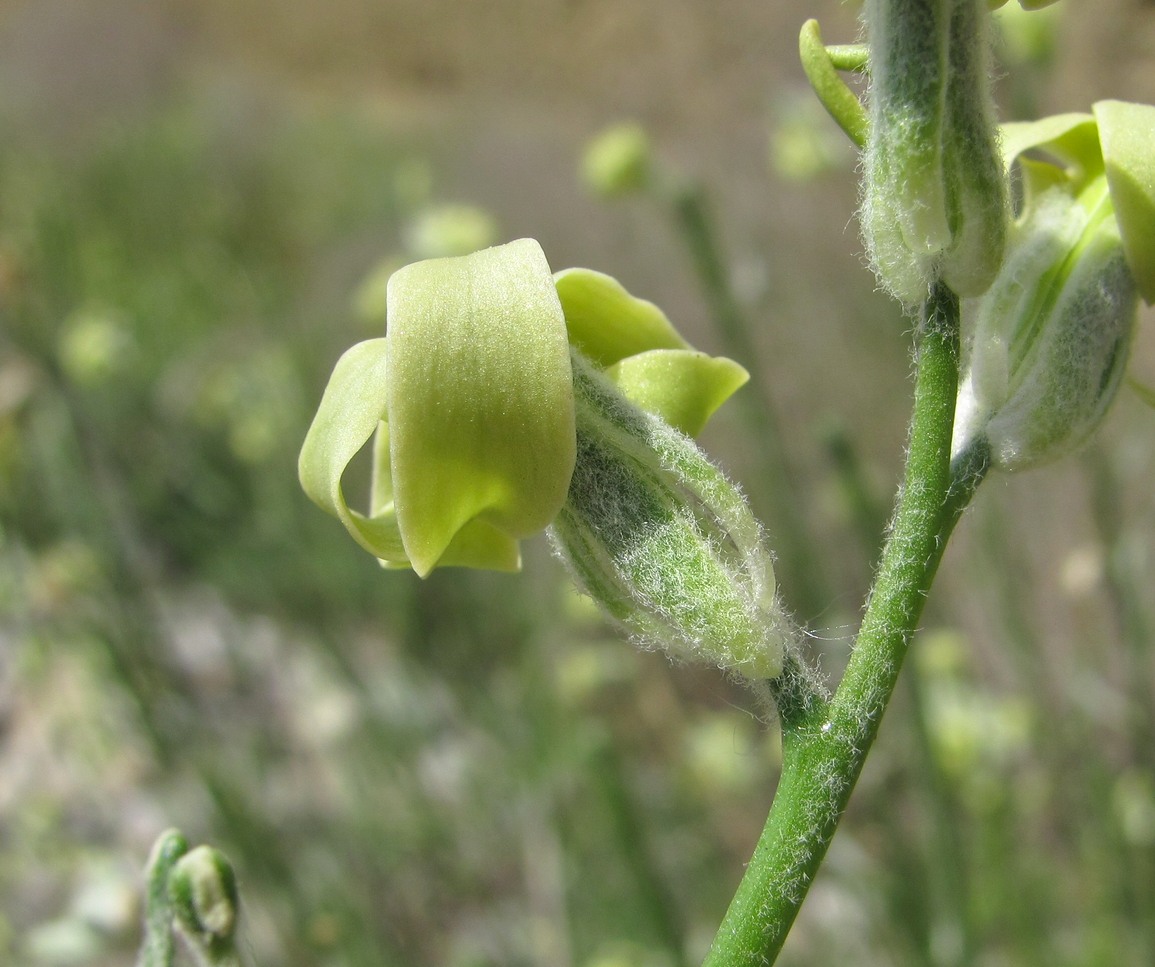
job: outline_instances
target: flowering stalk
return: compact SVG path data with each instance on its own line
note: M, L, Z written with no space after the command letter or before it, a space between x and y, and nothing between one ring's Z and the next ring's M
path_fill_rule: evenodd
M973 466L968 476L951 476L950 445L958 377L959 299L940 283L925 304L920 330L914 406L904 480L876 579L853 654L835 696L828 703L815 693L803 674L786 674L776 686L783 731L783 770L767 822L737 892L716 935L703 967L762 967L774 961L827 850L878 729L951 530L983 475Z

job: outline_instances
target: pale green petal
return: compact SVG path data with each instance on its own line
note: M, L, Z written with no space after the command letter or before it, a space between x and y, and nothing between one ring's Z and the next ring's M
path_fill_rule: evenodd
M711 416L735 391L748 381L749 373L737 363L725 357L713 357L693 350L659 349L630 356L609 367L605 373L631 402L691 436L698 434Z
M574 268L555 273L554 280L564 314L570 342L598 367L605 368L629 356L654 349L691 349L689 345L678 333L661 309L649 301L633 297L615 278L593 270Z
M1066 113L1026 122L1007 122L1000 125L1002 155L1008 168L1018 155L1033 148L1044 148L1066 161L1074 163L1089 155L1093 157L1098 151L1094 117L1087 113Z
M453 538L438 562L438 566L455 566L504 571L518 571L521 563L519 543L498 529L477 518L466 524ZM386 518L395 522L392 473L389 451L388 423L380 422L374 438L373 469L370 496L370 514L372 518ZM392 568L408 569L412 566L402 549L398 557L382 560L385 565ZM396 534L396 546L401 549L399 530Z
M1155 107L1119 101L1102 101L1095 104L1093 110L1099 126L1099 134L1112 202L1120 229L1126 258L1144 301L1149 304L1155 303Z
M476 518L514 540L544 529L564 504L575 457L573 394L565 321L545 256L536 241L525 239L462 257L419 262L395 272L388 285L389 378L387 388L391 474L397 517L406 553L417 573L423 576L439 564L461 530Z
M340 519L354 539L372 554L387 561L405 563L406 559L396 521L389 508L379 516L367 517L349 508L343 493L342 477L347 466L376 430L386 411L387 340L382 338L359 343L344 353L337 363L300 452L298 465L299 479L306 494L322 508Z
M1022 170L1028 205L1043 192L1060 180L1066 181L1072 192L1076 193L1102 171L1102 157L1095 120L1089 113L1067 113L1029 122L1011 122L1001 125L1002 154L1008 170L1018 156L1032 150L1038 150L1052 157L1058 164L1023 161Z

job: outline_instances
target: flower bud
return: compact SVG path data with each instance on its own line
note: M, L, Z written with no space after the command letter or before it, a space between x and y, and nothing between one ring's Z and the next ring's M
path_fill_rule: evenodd
M961 296L976 296L985 290L998 271L1004 250L1006 223L1006 187L996 139L988 73L988 15L983 0L868 0L866 11L870 49L870 132L865 155L862 225L869 256L882 284L905 305L923 301L938 274Z
M1008 471L1022 470L1058 458L1081 444L1098 426L1121 381L1137 316L1138 296L1103 186L1101 204L1091 213L1058 188L1037 199L1011 250L1004 270L978 306L968 372L962 384L957 408L954 450L957 454L981 437L989 444L993 465Z
M239 911L239 899L235 875L232 866L223 853L210 846L203 845L194 848L177 860L169 875L168 886L175 921L189 937L208 945L230 944L235 935Z
M780 675L791 627L776 598L772 563L759 526L739 492L687 437L633 405L576 353L574 359L578 454L567 502L549 530L556 551L569 567L580 587L628 630L643 647L660 648L676 659L705 661L747 678L773 678Z
M582 162L582 176L586 185L599 195L609 198L627 195L644 189L651 179L651 150L649 138L643 127L636 123L626 122L609 127L596 136L586 148Z
M1155 107L1110 101L1096 103L1093 114L1069 114L1003 126L1006 163L1019 162L1024 193L1023 210L1014 226L1007 261L994 284L977 304L967 372L960 386L953 447L956 456L981 442L988 446L994 466L1017 471L1057 458L1082 443L1099 425L1121 382L1136 321L1139 297L1155 297Z

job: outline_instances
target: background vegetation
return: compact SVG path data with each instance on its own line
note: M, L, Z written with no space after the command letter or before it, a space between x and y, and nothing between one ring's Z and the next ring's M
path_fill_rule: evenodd
M595 2L362 2L11 0L0 9L0 874L0 961L29 967L129 963L138 937L139 871L154 836L171 824L224 849L236 863L246 904L246 945L258 965L665 967L695 962L707 945L764 819L778 770L775 728L745 692L705 672L634 652L572 594L541 544L520 576L384 574L298 491L294 457L330 367L345 345L380 330L380 268L474 240L538 236L554 264L603 268L663 306L696 343L720 352L725 343L673 211L652 197L607 204L587 195L577 174L583 143L623 115L645 122L662 164L703 185L738 310L752 325L746 359L767 406L734 407L705 442L745 487L783 549L779 579L833 676L841 667L899 464L909 395L906 327L858 262L852 156L806 99L792 50L801 20L818 15L831 41L854 37L854 10L838 4ZM1155 962L1155 416L1126 391L1097 443L1079 459L986 485L948 557L900 696L782 961L786 963L1119 965ZM1061 5L1040 41L1010 35L1001 90L1008 114L1084 109L1099 96L1155 101L1155 11L1140 2ZM747 434L772 412L782 452L769 474ZM1135 379L1155 385L1155 341L1147 318L1132 363Z

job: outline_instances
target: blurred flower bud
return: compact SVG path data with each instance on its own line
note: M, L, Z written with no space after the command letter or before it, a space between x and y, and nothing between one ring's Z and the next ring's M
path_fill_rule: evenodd
M998 57L999 61L1014 72L1024 69L1029 73L1047 67L1053 60L1059 39L1058 34L1061 21L1061 10L1049 8L1044 14L1015 4L1008 4L1000 8L995 19Z
M92 388L108 382L126 372L133 364L138 349L129 329L119 314L105 310L83 309L70 316L65 325L58 347L61 366L68 378L78 386Z
M235 874L231 864L222 852L203 844L187 852L176 861L169 874L168 889L175 921L189 937L205 945L216 946L231 943L235 935L239 913L239 899Z
M493 245L498 233L496 221L489 213L475 206L459 204L430 205L418 213L405 232L405 246L415 259L428 259L464 256Z
M820 104L808 95L783 96L778 107L776 124L771 132L769 158L772 171L785 181L800 182L810 181L829 171L842 167L853 150L831 125Z
M1005 178L998 151L988 72L988 15L983 0L867 0L866 13L870 50L870 129L866 150L861 220L869 257L883 286L905 305L917 304L926 297L933 279L939 275L961 296L978 296L991 283L1003 259L1007 214Z
M387 316L387 283L392 274L404 265L404 261L394 256L388 256L373 266L357 288L353 295L352 306L359 320L365 324L368 331L377 331Z
M1155 108L1102 101L1091 115L1071 114L1005 127L1004 138L1008 163L1019 157L1024 189L1024 207L1013 229L1007 261L995 283L977 304L967 371L960 388L953 448L956 455L984 441L995 466L1011 471L1025 469L1059 457L1081 444L1098 427L1121 382L1137 317L1139 295L1155 294L1155 195L1151 175L1155 167Z
M605 197L615 197L643 190L648 184L651 174L651 151L649 137L638 123L628 122L612 126L599 134L587 145L582 162L583 182L596 193Z
M578 455L567 501L549 531L554 547L579 584L607 613L620 622L643 647L662 649L675 659L708 662L750 679L775 678L781 673L790 625L777 600L771 556L764 546L761 530L738 490L713 466L689 438L631 404L602 376L575 354L574 362Z

